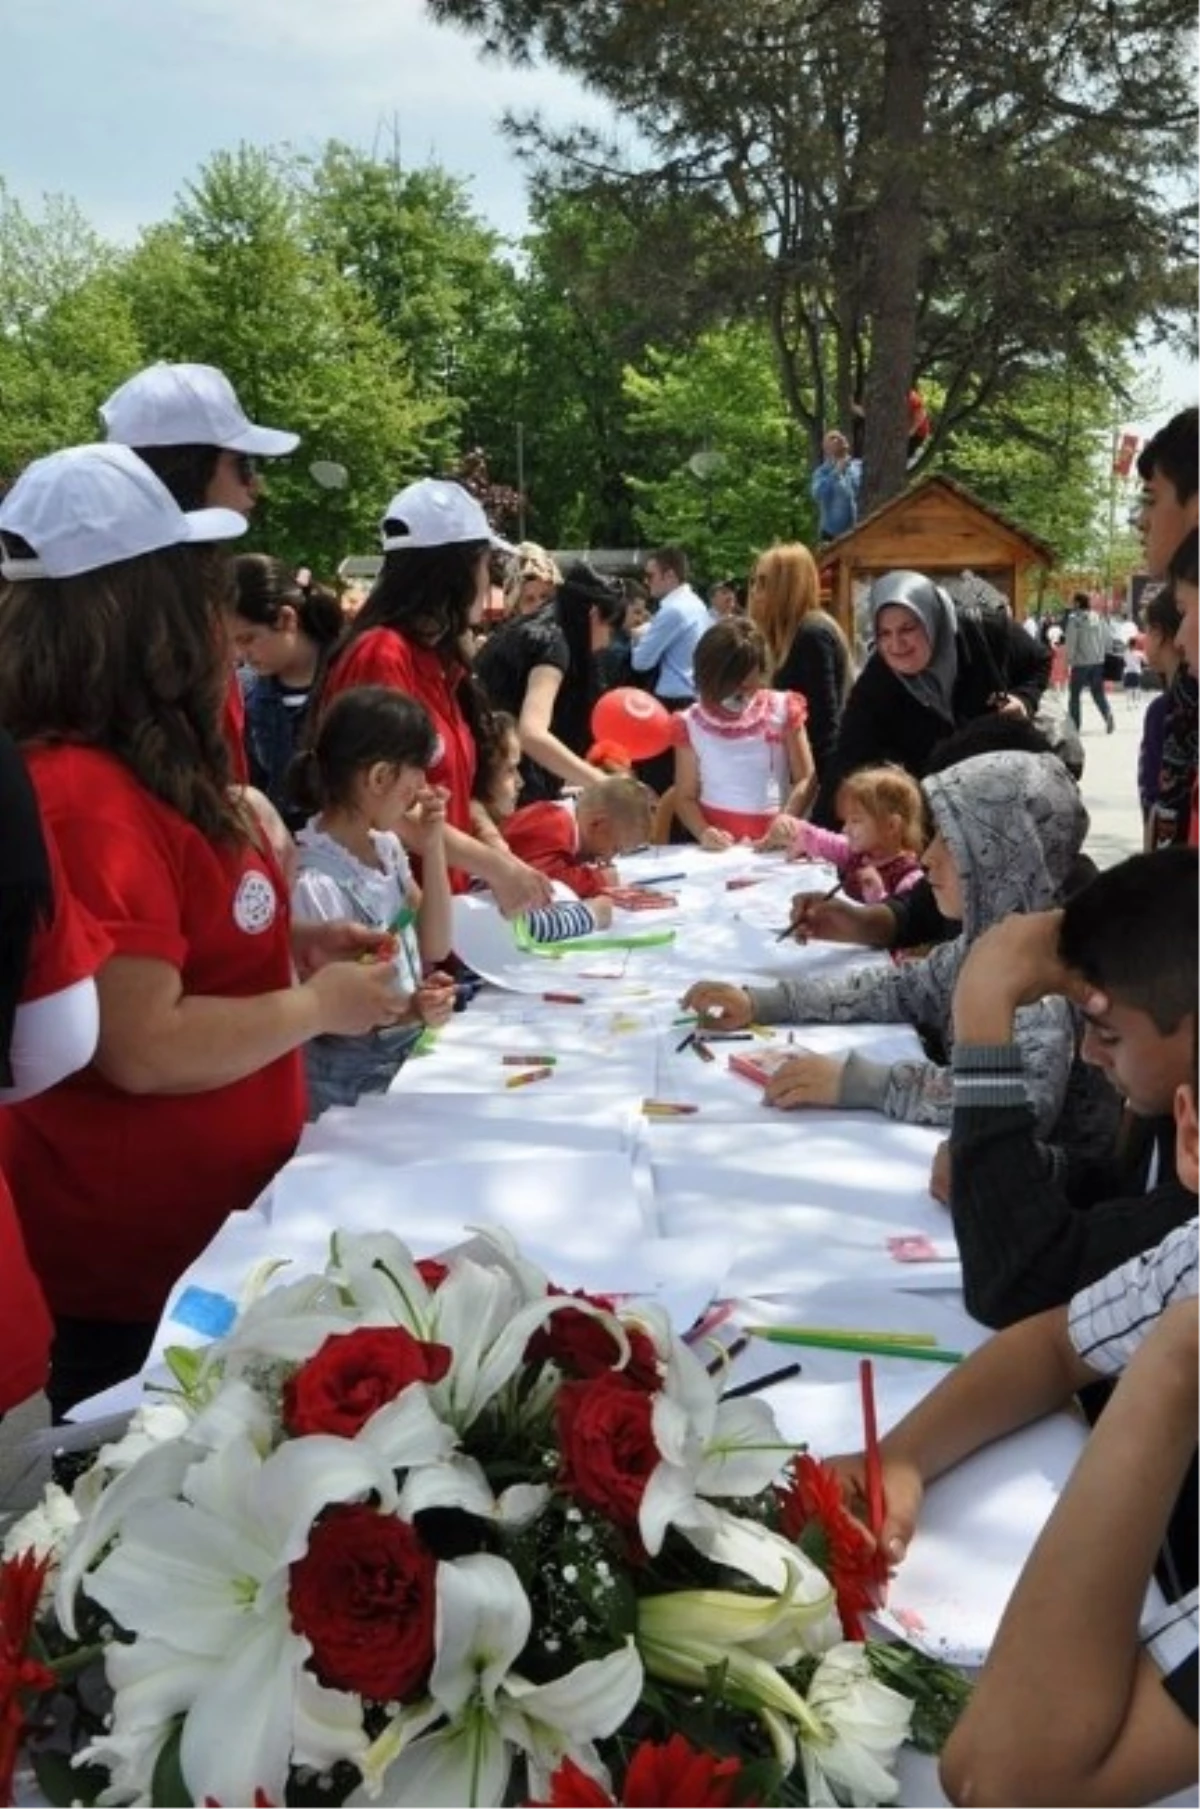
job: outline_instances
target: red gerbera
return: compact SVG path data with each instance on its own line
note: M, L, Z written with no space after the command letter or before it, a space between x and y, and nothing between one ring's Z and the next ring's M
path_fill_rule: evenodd
M677 1733L664 1743L642 1741L630 1757L620 1798L611 1797L571 1759L564 1759L550 1779L550 1796L544 1804L534 1805L530 1809L615 1809L618 1804L627 1809L727 1809L736 1802L749 1806L752 1801L737 1794L742 1765L736 1757L721 1758L693 1747L685 1737Z
M880 1598L879 1556L869 1534L845 1507L839 1475L826 1464L806 1453L793 1458L788 1484L778 1492L781 1529L785 1536L802 1547L827 1575L836 1595L838 1610L847 1639L860 1641L867 1638L862 1616L878 1605Z
M15 1761L26 1722L20 1699L25 1692L42 1693L55 1687L55 1673L26 1652L50 1558L28 1549L0 1565L0 1804L12 1804Z

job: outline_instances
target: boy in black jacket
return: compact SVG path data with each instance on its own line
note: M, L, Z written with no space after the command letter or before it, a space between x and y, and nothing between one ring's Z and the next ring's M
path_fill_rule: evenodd
M1127 860L1099 875L1059 911L1009 917L978 940L961 970L956 989L950 1205L963 1264L967 1310L988 1325L1001 1326L1054 1305L1156 1242L1195 1213L1195 1201L1175 1178L1172 1103L1176 1089L1190 1079L1194 1060L1197 989L1197 854L1190 849L1170 848ZM1056 992L1076 1001L1086 1023L1081 1055L1107 1072L1135 1120L1121 1154L1098 1152L1096 1161L1072 1162L1037 1140L1011 1024L1020 1004Z

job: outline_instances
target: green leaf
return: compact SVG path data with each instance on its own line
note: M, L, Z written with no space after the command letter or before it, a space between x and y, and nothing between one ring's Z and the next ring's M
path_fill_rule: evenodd
M40 1790L51 1804L67 1806L74 1804L94 1805L99 1794L109 1783L108 1772L99 1765L72 1766L69 1756L61 1751L33 1748L29 1758Z
M182 1775L180 1753L184 1717L180 1715L175 1722L158 1754L151 1782L151 1802L155 1809L192 1809L192 1799Z

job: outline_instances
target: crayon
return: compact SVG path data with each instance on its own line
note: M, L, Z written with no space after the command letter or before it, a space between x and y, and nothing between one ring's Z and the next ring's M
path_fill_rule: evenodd
M501 1064L505 1066L548 1066L552 1067L557 1064L558 1056L551 1054L514 1054L501 1055Z
M554 1072L553 1067L539 1067L517 1074L507 1079L505 1083L506 1088L511 1089L521 1087L551 1077Z
M643 1113L647 1115L670 1116L682 1116L696 1114L700 1108L697 1104L651 1100L644 1100L642 1106Z
M583 996L562 992L548 992L541 995L544 1002L575 1005L582 1005L586 1002Z
M725 1400L741 1398L755 1394L784 1381L792 1379L801 1374L801 1365L797 1362L791 1363L757 1378L746 1381L724 1391L721 1398Z

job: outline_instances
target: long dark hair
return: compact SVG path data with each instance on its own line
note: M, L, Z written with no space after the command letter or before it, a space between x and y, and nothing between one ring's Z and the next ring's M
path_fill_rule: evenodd
M282 609L288 605L294 610L300 632L321 650L333 645L345 624L335 593L309 578L295 573L284 561L261 552L236 555L232 561L234 592L231 606L236 614L255 624L273 629L277 627Z
M289 789L298 806L310 814L331 805L345 805L351 801L355 779L362 772L379 763L395 767L429 767L437 750L437 737L429 713L420 702L387 686L363 686L341 693L331 704L321 721L312 745L297 756L289 773Z
M152 446L134 448L139 458L151 468L185 512L206 507L206 495L221 456L222 448L207 444Z
M430 548L402 548L385 553L381 571L364 605L331 647L315 682L306 738L310 747L322 713L322 701L327 675L364 634L374 629L389 628L418 645L437 652L450 672L458 670L457 700L477 746L484 744L489 735L487 699L469 671L466 644L478 591L477 564L481 553L487 551L487 541L471 541ZM384 520L384 535L401 530L402 524Z
M623 620L628 603L620 584L606 579L591 565L581 560L569 567L551 602L545 606L562 630L569 651L569 664L555 702L556 732L568 747L582 755L591 743L591 714L599 691L592 642L591 610L596 610L602 622L614 628Z
M227 557L215 548L167 548L69 578L24 580L0 588L0 720L18 742L71 743L103 749L122 762L144 787L213 840L244 841L248 830L228 791L232 775L220 717L229 675L223 614L230 587ZM8 552L20 557L23 545L6 535Z
M12 1086L11 1045L17 1007L20 1001L35 931L52 917L54 899L52 878L36 795L21 754L8 733L0 729L0 820L3 824L3 857L0 863L0 1086Z

